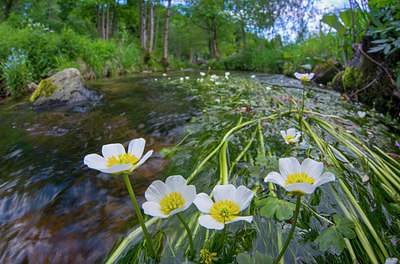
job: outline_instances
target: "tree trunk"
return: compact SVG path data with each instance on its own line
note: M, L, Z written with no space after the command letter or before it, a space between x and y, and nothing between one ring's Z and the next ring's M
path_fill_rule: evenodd
M161 9L161 5L159 5L157 18L156 29L154 43L154 48L155 50L157 46L157 42L159 27L160 13Z
M220 56L218 50L217 40L216 29L215 21L213 21L212 24L212 43L213 49L215 56L218 61L220 60Z
M107 4L107 10L106 8L107 13L106 22L106 27L105 40L109 40L108 39L110 35L110 11L109 4Z
M241 25L242 36L243 42L243 49L245 50L247 45L246 42L246 33L244 23L242 20Z
M141 47L143 51L146 50L147 45L146 43L147 39L146 24L146 14L145 0L143 0L141 1L140 12L140 16L141 32L140 36L141 40Z
M211 33L207 31L208 46L209 54L209 59L214 58L214 54L212 46L212 40Z
M147 61L150 59L153 46L154 30L154 9L153 0L150 0L150 29L149 35L150 33L149 39L149 43L147 52L145 56L145 61Z
M101 38L102 38L101 23L100 7L101 6L97 5L97 23L98 37Z
M15 3L14 4L14 0L9 0L5 2L5 16L4 21L7 21L11 13L12 8Z
M113 8L113 15L112 26L112 30L111 35L114 37L118 37L118 13L119 5L117 2L116 4Z
M105 14L104 9L105 9L103 5L102 8L102 14L101 29L101 35L103 40L105 40L105 32L104 28L105 22Z
M167 68L169 63L168 62L167 58L168 54L168 27L170 14L171 0L168 0L168 4L167 8L165 24L164 33L164 41L163 54L162 63L166 71Z

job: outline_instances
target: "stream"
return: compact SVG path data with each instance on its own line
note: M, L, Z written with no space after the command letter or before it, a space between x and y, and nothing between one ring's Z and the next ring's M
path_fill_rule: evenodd
M144 202L144 192L152 181L165 178L172 169L168 169L168 159L162 158L158 151L163 148L170 148L180 142L187 133L186 129L189 122L202 114L198 97L179 86L179 82L174 83L160 82L162 75L139 75L134 77L95 81L90 83L91 88L104 94L100 102L58 107L50 109L34 109L24 100L16 100L0 105L0 168L0 263L103 263L118 239L138 226L130 199L123 180L88 168L83 163L84 156L91 153L99 153L102 145L112 143L127 143L132 139L142 137L146 139L145 152L151 149L156 153L130 178L140 205ZM371 139L380 142L379 146L386 150L392 150L392 139L387 136L390 129L378 122L367 122L360 124L356 113L363 106L342 102L340 116L349 119L348 129L356 130L361 126L368 127L371 132ZM323 112L336 111L338 105L326 106L332 99L341 101L338 93L315 88L314 93L313 107ZM299 81L279 75L257 74L257 81L272 84L287 84L286 90L298 96L302 87ZM187 175L192 167L177 163L182 166L178 171L181 175ZM233 77L251 78L252 73L232 73ZM272 145L281 140L278 127L278 137L271 139ZM187 73L196 77L199 73ZM204 179L200 186L205 186Z

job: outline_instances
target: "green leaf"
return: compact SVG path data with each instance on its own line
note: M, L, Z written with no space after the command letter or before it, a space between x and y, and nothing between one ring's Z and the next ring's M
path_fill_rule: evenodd
M272 264L273 262L273 258L270 256L264 255L259 252L257 252L253 255L252 262L254 264Z
M329 249L331 245L340 253L342 252L346 245L343 237L339 230L335 226L331 226L316 238L315 242L319 243L319 250L321 251L325 251Z
M352 230L356 227L355 226L354 222L340 215L335 214L333 217L335 224L327 229L315 239L315 242L319 243L319 249L322 251L326 251L332 245L339 253L343 251L345 244L344 238L352 239L356 237L356 233Z
M266 200L265 205L261 208L260 213L263 216L268 218L271 217L275 216L277 220L281 221L291 219L296 206L295 204L284 200L281 200L275 197L268 197Z
M236 259L238 263L239 264L251 264L251 256L249 254L243 253L241 253L237 255Z

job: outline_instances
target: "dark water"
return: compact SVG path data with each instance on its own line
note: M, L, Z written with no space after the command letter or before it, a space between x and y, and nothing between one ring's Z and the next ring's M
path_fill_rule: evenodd
M98 103L49 109L35 110L22 101L10 102L0 106L0 168L0 263L101 263L120 236L133 225L134 213L124 182L121 178L116 179L83 166L83 158L86 154L99 153L103 144L129 141L134 138L142 137L147 140L146 151L152 149L157 152L132 178L132 182L140 203L143 199L143 192L153 180L161 178L167 162L157 153L160 148L169 147L179 142L184 134L184 126L198 111L195 100L177 87L164 85L142 77L138 77L92 83L93 88L104 93L103 99Z

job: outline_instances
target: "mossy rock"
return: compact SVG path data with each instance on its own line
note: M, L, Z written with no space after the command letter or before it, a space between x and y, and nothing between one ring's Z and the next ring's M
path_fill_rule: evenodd
M40 82L38 86L31 96L29 100L33 103L37 98L42 97L48 97L52 95L57 87L57 86L53 84L54 79L49 79L44 79Z
M318 83L326 84L331 81L340 70L341 66L339 62L332 59L328 59L326 62L317 64L314 68L313 72L315 73L313 80L314 81Z
M342 76L343 90L346 92L352 92L357 91L357 90L362 88L364 81L364 75L361 69L360 68L348 67L344 72Z
M334 78L332 79L331 84L332 88L337 91L339 92L343 92L344 91L343 84L343 77L344 71L340 71L340 72L336 74Z

